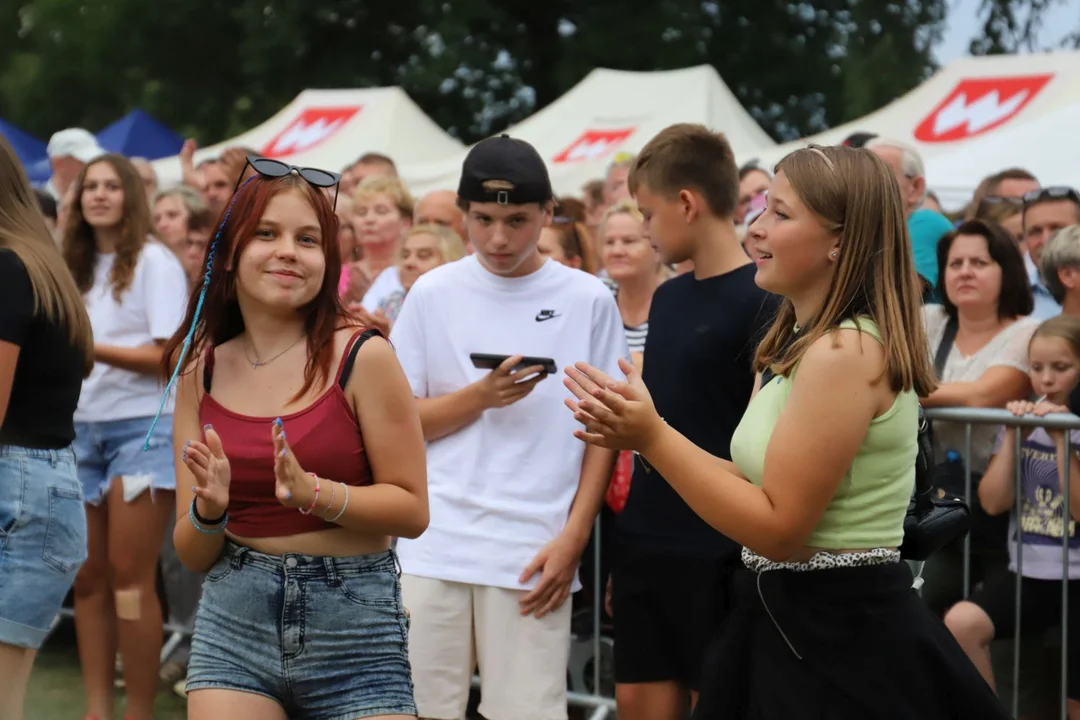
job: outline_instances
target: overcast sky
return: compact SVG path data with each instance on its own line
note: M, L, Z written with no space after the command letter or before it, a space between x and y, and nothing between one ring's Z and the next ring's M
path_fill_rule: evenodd
M967 54L970 41L982 25L977 14L982 0L949 0L948 28L945 32L941 45L935 50L935 55L940 64L945 64ZM1054 43L1080 24L1080 4L1075 0L1064 0L1047 11L1040 40L1044 44Z

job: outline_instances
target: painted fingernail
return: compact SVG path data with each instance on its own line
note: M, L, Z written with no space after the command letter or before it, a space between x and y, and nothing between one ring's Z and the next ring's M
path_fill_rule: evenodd
M186 452L183 452L181 456L181 458L182 462L186 462L187 458L187 456Z
M197 494L197 486L192 486L191 490L193 494Z
M207 431L212 429L212 425L211 424L207 424L203 426L204 431Z
M283 425L282 421L280 417L279 417L274 420L274 425L275 423L278 427L282 427Z
M287 449L282 449L281 453L279 454L283 457L285 457L287 454Z
M280 436L283 441L286 437L286 434L284 430L282 429L280 433Z
M292 496L290 491L286 491L285 495L285 499L288 500L290 500Z

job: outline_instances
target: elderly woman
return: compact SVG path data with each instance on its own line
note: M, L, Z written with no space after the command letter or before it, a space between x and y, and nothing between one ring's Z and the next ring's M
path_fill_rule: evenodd
M1042 253L1040 270L1048 289L1056 302L1062 306L1062 314L1067 315L1080 316L1080 225L1072 225L1057 231L1046 245Z

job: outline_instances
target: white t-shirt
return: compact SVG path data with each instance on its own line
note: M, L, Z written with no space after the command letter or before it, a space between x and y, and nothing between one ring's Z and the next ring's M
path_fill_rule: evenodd
M108 278L115 258L114 254L98 254L94 272L94 284L84 297L96 344L133 348L170 338L183 322L188 299L188 283L182 266L174 253L158 242L148 241L140 253L131 286L121 294L121 301L117 304ZM158 376L136 373L98 362L84 382L74 420L78 422L103 422L153 416L158 410L165 383ZM172 413L174 399L170 397L163 412Z
M622 380L617 360L629 357L622 321L613 296L598 278L549 260L535 272L522 278L504 278L487 271L473 255L427 272L412 286L390 336L415 397L432 398L452 393L484 377L490 371L473 368L470 353L553 357L561 373L542 379L529 396L507 407L486 410L476 422L427 445L430 525L418 540L400 540L397 547L403 570L414 575L457 582L514 589L534 588L540 574L522 586L517 580L539 551L563 530L578 486L585 445L572 435L580 425L562 402L573 395L562 385L561 368L583 360Z
M1031 317L1022 317L998 333L983 347L970 356L965 356L955 344L946 358L943 375L939 380L944 383L976 381L992 367L1009 367L1026 374L1028 370L1027 350L1032 335L1040 321ZM942 463L950 449L963 456L966 445L966 423L934 421L935 460ZM973 473L984 473L989 463L997 430L996 426L985 424L972 424L970 465ZM931 304L923 306L922 313L931 359L935 358L949 319L943 305Z
M399 272L397 266L392 266L385 269L377 275L363 298L361 303L365 310L371 313L376 312L385 299L397 291L404 292L404 287L400 280Z

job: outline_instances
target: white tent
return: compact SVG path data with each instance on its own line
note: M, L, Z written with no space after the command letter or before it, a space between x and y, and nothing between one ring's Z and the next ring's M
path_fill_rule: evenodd
M936 157L957 152L1009 132L1014 147L1011 154L1018 159L1039 151L1040 147L1052 150L1072 140L1073 134L1048 138L1042 131L1030 131L1034 122L1068 106L1080 103L1080 51L1039 54L966 57L951 63L912 91L873 113L820 134L776 147L758 156L763 166L771 166L788 153L809 143L826 145L837 144L855 131L871 132L910 144L917 149L928 164ZM949 181L973 189L984 175L973 169L961 181L957 175ZM997 170L1007 167L1009 162L995 163L992 158L987 161ZM932 188L939 179L928 173L928 181ZM745 161L752 156L748 154L739 158Z
M419 108L400 87L362 89L306 90L275 115L260 125L234 138L197 151L196 164L203 159L217 156L229 146L248 146L266 156L280 158L294 165L338 171L366 152L377 152L388 155L401 165L460 156L464 146L444 131ZM179 159L174 157L155 161L154 166L163 187L179 182L181 175Z
M585 182L605 176L607 166L619 152L637 152L661 129L676 122L696 122L725 133L737 154L752 154L776 145L739 103L712 66L705 65L672 71L636 72L596 69L556 101L504 132L530 142L547 161L555 190L560 194L578 194ZM403 165L400 172L415 194L431 190L456 188L464 152L452 160Z
M1073 139L1080 125L1080 102L1023 124L1017 125L976 140L950 153L934 157L927 161L927 176L930 185L947 207L959 206L969 199L975 185L984 177L1009 167L1021 167L1033 173L1044 186L1067 185L1080 188L1080 143Z

